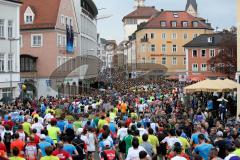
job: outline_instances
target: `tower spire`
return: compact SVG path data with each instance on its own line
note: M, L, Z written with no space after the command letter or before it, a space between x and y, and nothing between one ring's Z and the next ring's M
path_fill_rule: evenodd
M187 0L187 5L186 3L185 11L192 15L192 16L197 17L198 15L198 8L196 0Z

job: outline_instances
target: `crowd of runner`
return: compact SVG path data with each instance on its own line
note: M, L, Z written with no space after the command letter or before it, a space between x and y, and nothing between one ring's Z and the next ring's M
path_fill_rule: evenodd
M97 159L108 160L142 160L159 159L163 160L167 159L178 160L236 160L240 159L240 124L236 121L227 121L228 118L221 118L222 109L213 111L212 108L207 110L209 104L203 103L200 99L192 98L190 106L186 105L186 100L180 88L173 82L167 80L160 82L145 83L141 82L116 83L115 89L92 93L88 95L82 95L64 98L41 97L38 101L34 100L22 103L19 99L13 104L0 106L2 115L0 121L0 160L85 160L89 159L93 160ZM227 112L225 108L223 112Z

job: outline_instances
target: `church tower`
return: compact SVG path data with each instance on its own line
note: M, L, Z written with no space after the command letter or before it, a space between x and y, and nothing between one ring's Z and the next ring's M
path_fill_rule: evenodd
M135 0L135 4L134 7L136 8L140 7L144 7L144 4L145 0Z
M185 11L192 15L192 16L197 17L198 17L198 13L197 4L196 0L187 0L187 5L186 3Z

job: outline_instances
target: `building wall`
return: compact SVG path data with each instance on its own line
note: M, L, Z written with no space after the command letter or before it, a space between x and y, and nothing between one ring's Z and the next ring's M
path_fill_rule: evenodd
M145 63L152 63L152 58L154 59L155 57L155 63L160 64L162 64L162 58L165 57L166 59L166 63L165 65L168 69L168 74L182 73L186 71L186 64L184 64L184 58L186 58L185 52L183 47L182 46L190 41L194 38L194 36L207 33L212 33L213 31L212 30L198 29L145 29L138 31L136 34L136 43L137 63L142 63L142 59L144 58L146 59ZM148 41L146 42L141 42L141 39L146 35L144 34L148 34ZM176 45L177 49L176 52L172 52L173 45ZM162 45L165 44L166 46L166 50L164 53L162 50ZM155 51L151 51L151 45L155 45ZM176 58L176 65L172 64L173 57L174 58ZM161 37L164 32L166 36L166 38L165 39ZM175 39L172 37L174 33L176 34L176 38ZM155 38L151 38L151 33L153 33ZM185 40L184 38L184 34L187 34L187 38ZM143 46L145 46L145 50L144 51Z
M149 19L137 19L137 24L124 24L124 28L123 26L124 32L124 40L128 40L129 36L130 36L137 30L137 26L142 23L145 22L149 21L147 20Z
M71 59L79 55L80 49L80 43L78 38L78 30L76 22L76 19L73 6L71 1L65 0L61 0L55 29L43 30L27 30L21 31L22 41L21 54L25 54L33 56L38 57L37 62L37 72L36 74L24 72L21 78L23 82L28 79L32 79L36 82L34 84L37 89L37 93L38 97L50 95L55 96L57 92L52 89L47 83L51 75L58 67L66 62ZM66 43L67 42L66 35L66 23L70 25L70 20L71 18L75 38L74 39L74 53L66 53ZM32 38L30 37L35 34L42 34L42 47L32 47L31 42ZM69 73L69 77L73 77L78 78L79 76L79 72L80 71L76 70L70 74ZM59 41L59 36L63 36L61 37L62 45ZM77 85L79 81L75 81Z
M10 19L13 23L13 34L12 38L17 39L21 38L20 37L19 32L19 14L19 10L20 4L16 3L9 2L2 0L0 0L0 11L1 9L0 19L4 19L4 38L6 39L0 39L0 53L5 55L4 56L4 71L0 73L0 99L2 98L4 90L9 89L10 89L11 85L11 80L12 82L13 99L19 96L19 88L18 84L20 81L20 72L19 74L20 68L19 57L20 53L19 49L20 45L19 44L19 40L12 41L11 44L11 49L13 57L13 60L12 65L13 69L12 73L9 73L8 66L8 56L10 52L10 42L8 39L8 22Z
M215 56L219 53L220 49L218 48L190 48L186 49L186 54L188 54L188 62L187 73L190 77L195 75L199 75L205 77L215 77L224 76L223 74L216 72L211 71L211 67L212 66L208 65L208 60L210 60L211 59L210 50L214 50L215 52ZM207 70L205 71L201 71L201 68L202 64L206 64L207 66ZM193 71L193 64L197 64L198 66L198 71ZM206 56L204 57L203 58L201 54L202 50L206 50ZM193 54L193 50L196 50L197 52L197 57L194 57Z

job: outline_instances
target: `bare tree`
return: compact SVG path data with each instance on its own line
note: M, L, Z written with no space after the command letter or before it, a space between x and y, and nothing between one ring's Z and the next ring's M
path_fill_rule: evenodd
M211 67L211 70L217 72L219 72L225 74L230 77L233 77L235 74L237 70L237 36L236 31L237 31L236 27L233 27L229 30L231 31L225 30L221 33L219 34L222 34L222 39L219 45L220 52L215 56L211 58L208 62L208 63Z

